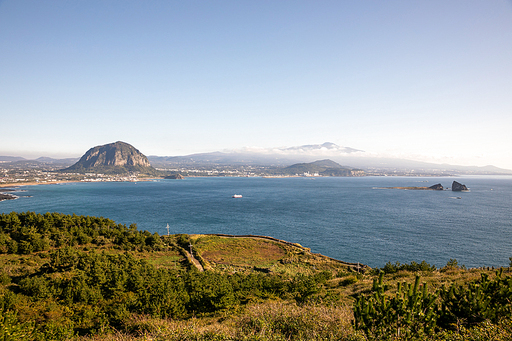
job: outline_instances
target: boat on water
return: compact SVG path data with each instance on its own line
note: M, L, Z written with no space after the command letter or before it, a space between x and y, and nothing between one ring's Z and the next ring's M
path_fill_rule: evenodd
M234 198L242 198L242 195L240 194L235 194L231 197Z

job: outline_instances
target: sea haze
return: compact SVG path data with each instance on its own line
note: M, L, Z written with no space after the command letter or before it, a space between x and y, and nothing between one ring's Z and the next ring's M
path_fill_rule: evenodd
M75 183L23 187L24 192L15 193L20 199L0 202L0 212L7 213L14 211L55 212L106 217L127 225L134 223L141 229L166 235L168 223L171 233L214 233L266 235L302 244L316 252L338 259L381 267L388 261L405 263L426 261L439 267L454 259L468 267L491 266L507 266L512 255L512 224L510 217L512 198L512 177L468 177L453 178L383 177L339 178L187 178L183 180L158 180L145 182ZM448 188L455 179L471 188L468 192L403 190L382 188L397 186L429 186L440 182ZM242 194L243 198L232 198L232 194Z

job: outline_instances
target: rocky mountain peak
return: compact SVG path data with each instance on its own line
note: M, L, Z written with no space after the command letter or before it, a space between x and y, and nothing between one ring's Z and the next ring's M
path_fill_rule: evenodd
M149 162L145 155L131 145L121 141L94 147L90 149L81 157L79 161L72 166L63 171L106 173L116 173L137 172L152 173L156 172Z

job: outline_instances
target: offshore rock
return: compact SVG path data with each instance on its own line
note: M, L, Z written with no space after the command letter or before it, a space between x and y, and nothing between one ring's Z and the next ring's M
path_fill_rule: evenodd
M184 176L180 174L175 174L173 175L165 176L164 179L184 179Z
M157 172L150 164L146 156L129 144L124 142L119 141L114 143L94 147L90 149L83 155L79 161L72 166L63 170L61 170L66 172L91 173L119 174L138 172L136 173L156 174Z
M435 190L443 190L443 188L442 184L438 183L440 184L436 184L429 187L430 189Z
M0 201L7 200L12 200L17 198L18 197L8 194L4 193L0 193Z
M453 181L452 186L452 191L466 191L469 189L466 186L456 181Z

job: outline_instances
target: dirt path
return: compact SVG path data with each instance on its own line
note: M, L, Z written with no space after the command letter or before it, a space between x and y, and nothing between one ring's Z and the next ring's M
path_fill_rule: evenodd
M186 256L189 262L193 264L201 273L202 271L203 273L204 269L198 260L194 258L192 254L188 251L185 249L183 250L186 252Z

